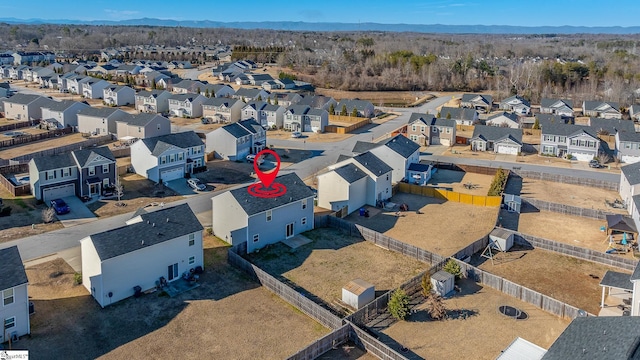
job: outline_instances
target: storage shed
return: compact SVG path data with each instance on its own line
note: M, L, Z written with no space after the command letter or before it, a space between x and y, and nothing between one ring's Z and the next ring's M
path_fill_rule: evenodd
M505 207L509 212L513 212L520 213L521 209L521 197L516 195L510 194L505 194L504 197L504 201Z
M505 252L509 250L513 246L514 242L514 238L515 234L512 232L503 228L495 228L489 235L490 246L494 249Z
M375 290L374 285L367 282L361 279L357 279L350 281L347 285L342 288L342 301L353 308L358 309L369 303L375 299Z
M431 276L431 281L433 288L433 290L441 296L445 296L454 290L454 286L455 276L452 274L443 270L440 270Z

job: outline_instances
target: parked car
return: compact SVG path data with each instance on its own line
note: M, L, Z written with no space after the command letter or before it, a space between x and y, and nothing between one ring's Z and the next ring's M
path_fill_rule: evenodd
M206 185L200 182L200 180L196 178L191 178L187 180L187 182L188 186L197 191L203 191L206 189Z
M602 168L605 166L601 164L600 164L598 160L590 160L589 165L589 167L594 168Z
M302 133L297 131L293 132L291 134L292 139L293 138L298 138L302 137Z
M255 161L256 161L256 156L252 154L249 155L248 154L246 158L247 162L252 163ZM257 163L258 165L262 165L264 163L264 159L261 157L257 159Z
M70 208L69 207L64 200L60 199L53 199L55 200L51 200L51 205L56 213L57 215L65 214L70 212Z

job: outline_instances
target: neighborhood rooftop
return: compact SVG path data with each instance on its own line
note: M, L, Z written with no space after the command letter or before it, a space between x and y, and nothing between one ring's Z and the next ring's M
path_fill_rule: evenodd
M19 251L17 246L13 246L5 249L0 249L0 272L3 276L0 276L0 291L24 284L28 282L28 280Z
M367 176L367 174L352 163L348 164L335 169L334 171L346 181L349 183L352 183L363 178Z
M315 196L313 192L294 172L276 177L274 183L281 183L286 189L286 193L282 196L271 198L263 198L254 196L249 193L246 186L229 191L243 209L247 215L251 216L255 214L307 198Z
M162 153L172 146L175 146L183 149L200 145L204 145L202 141L195 132L191 131L186 132L175 133L141 140L152 153L154 155L158 155Z

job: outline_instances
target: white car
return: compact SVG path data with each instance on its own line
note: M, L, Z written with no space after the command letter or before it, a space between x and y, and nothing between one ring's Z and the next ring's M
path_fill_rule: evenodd
M293 138L300 138L302 135L302 133L297 131L293 132L291 134L292 139Z
M256 161L256 156L252 154L249 155L248 154L246 158L247 162L252 163L255 161ZM261 157L257 159L257 163L258 165L262 165L264 163L264 159Z
M200 180L196 178L191 178L187 180L187 182L188 186L195 190L199 191L203 191L206 189L206 185L200 182Z

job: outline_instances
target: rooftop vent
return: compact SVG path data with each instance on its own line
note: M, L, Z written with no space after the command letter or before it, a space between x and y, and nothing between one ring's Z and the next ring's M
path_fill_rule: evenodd
M170 221L168 217L167 216L166 221L168 223Z
M142 240L141 243L141 245L144 245L144 240Z
M152 226L155 227L155 223L153 223Z

